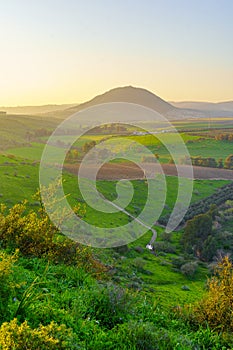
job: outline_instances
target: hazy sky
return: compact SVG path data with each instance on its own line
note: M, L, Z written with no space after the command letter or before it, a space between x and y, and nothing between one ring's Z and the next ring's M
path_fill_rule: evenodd
M148 89L166 100L206 100L210 101L233 100L233 0L65 0L0 0L0 105L17 105L82 102L117 86L132 85Z

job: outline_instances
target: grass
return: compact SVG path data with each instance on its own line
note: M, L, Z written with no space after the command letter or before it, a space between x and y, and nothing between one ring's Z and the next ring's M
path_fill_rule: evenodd
M151 271L153 275L147 275L140 271L135 273L143 280L145 291L155 290L155 294L158 300L163 300L164 304L190 302L202 293L206 272L205 270L200 269L199 273L194 281L188 281L185 277L178 273L173 271L171 264L172 255L160 256L154 257L146 251L139 257L148 259L146 261L145 269ZM31 198L39 186L38 179L38 164L30 161L25 163L19 158L15 158L4 156L0 156L0 172L1 194L0 201L4 203L9 207L18 202L27 199L32 206L35 201ZM126 215L121 213L111 214L102 214L87 206L86 220L93 224L105 227L114 227L123 225L129 222ZM199 200L215 192L220 187L230 181L217 180L213 181L207 180L195 180L192 202ZM151 236L150 231L131 245L131 251L124 261L119 258L118 264L123 272L123 276L127 275L126 271L130 270L129 274L133 274L135 270L133 266L134 259L138 257L138 253L133 253L133 248L138 245L145 247ZM147 191L147 187L144 181L132 181L135 192L134 198L127 209L137 216L144 204ZM72 205L76 204L80 200L81 196L76 183L76 177L70 174L64 174L65 181L64 186L65 192L70 194L69 200ZM166 179L168 190L168 194L166 203L168 207L165 212L171 211L176 198L176 194L177 178L168 176ZM116 196L116 181L99 181L97 184L98 189L108 198L112 201ZM108 262L111 261L111 253L107 249L104 253ZM179 240L174 233L174 243L175 247L179 247ZM187 292L182 290L181 286L188 284L191 289ZM122 278L121 283L129 283L129 278ZM7 161L11 164L2 164ZM162 232L162 230L158 228L158 232ZM101 252L97 250L101 257Z
M101 282L97 280L81 266L68 266L60 263L56 264L34 257L20 257L14 268L12 277L8 286L0 285L0 293L7 291L8 301L0 303L7 310L3 320L8 321L16 315L20 323L27 319L32 328L38 327L39 323L48 324L53 320L59 324L65 324L77 335L82 349L147 349L147 345L126 345L126 340L132 336L142 343L149 336L150 348L169 349L223 349L211 332L206 335L206 345L203 337L197 340L198 334L190 326L175 318L172 312L173 307L192 303L200 299L205 293L205 284L208 271L204 263L199 262L197 273L191 278L187 278L174 268L173 259L180 257L183 253L180 243L182 231L172 233L170 238L173 251L167 252L157 250L155 255L145 248L151 237L150 231L129 245L126 251L114 249L92 249L93 254L110 268L109 273L101 275ZM11 146L5 155L0 155L0 202L10 207L26 198L29 202L29 209L37 210L38 205L32 197L39 186L38 172L40 160L46 138L41 138L41 142L34 142L29 146L19 148L13 147L14 141L18 144L25 144L25 132L42 127L39 117L15 119L9 116L8 121L1 119L0 144ZM230 143L209 139L199 140L198 136L181 134L191 154L206 157L224 158L232 152ZM128 217L123 213L103 214L87 206L86 221L105 227L120 226L128 222ZM220 187L230 181L195 180L192 203L212 194ZM135 196L126 209L137 216L145 204L147 193L147 184L143 180L132 182ZM64 173L64 188L72 206L82 200L76 177L68 173ZM161 162L168 162L169 156L165 148L152 136L132 136L132 140L141 142L155 153L159 153ZM165 213L172 211L177 195L177 177L166 176L167 192ZM97 181L97 189L110 200L116 199L116 181ZM208 120L200 120L196 123L186 122L175 123L178 128L198 128L208 124ZM107 135L88 135L79 140L78 147L94 139L98 141ZM115 316L114 310L119 310L124 293L130 293L130 305L123 299L123 309ZM172 146L174 142L172 134L164 134L164 140ZM157 227L159 243L163 240L163 228ZM232 231L232 220L223 225L226 230ZM46 121L46 128L56 125L56 120ZM56 138L68 143L70 136ZM54 152L54 159L56 159L56 146L50 146ZM120 150L115 138L115 151ZM118 292L120 286L122 288L114 300L114 292ZM16 133L11 130L17 121ZM221 122L216 119L214 123L219 126ZM151 331L151 324L158 332ZM228 120L220 125L226 127ZM182 286L187 286L189 290L184 290ZM7 139L10 134L10 141L7 145ZM20 303L26 295L26 301Z
M206 137L202 139L198 136L189 135L185 133L180 133L181 136L191 156L214 157L217 161L220 157L224 159L232 153L232 144L229 142ZM171 157L171 156L167 149L155 135L149 135L137 136L123 136L123 140L126 138L146 146L153 154L158 154L160 163L168 163ZM11 148L7 149L7 153L20 157L32 160L40 160L43 150L45 146L44 143L36 142L31 142L31 144L27 146ZM111 139L111 149L113 153L118 154L118 158L113 162L120 162L124 161L123 159L119 160L119 151L120 153L120 158L124 158L124 152L126 152L130 155L137 161L141 161L143 157L147 155L146 153L137 151L137 146L130 150L128 144L119 143L118 136ZM106 138L106 135L85 135L75 142L75 146L81 150L83 144L95 140L97 143ZM175 154L176 154L176 138L175 134L169 133L164 134L160 134L165 145L172 147ZM58 141L62 141L66 144L69 143L70 137L66 135L67 136L58 136L54 139ZM56 162L56 146L49 146L54 152L54 159ZM111 135L107 135L107 137L111 137ZM179 157L182 158L183 154ZM43 137L45 140L47 137Z
M39 170L39 164L32 161L32 159L36 159L35 154L39 154L39 152L43 150L40 144L36 144L33 148L26 148L28 160L15 156L14 158L10 155L0 155L0 179L1 187L0 192L1 196L0 200L7 203L8 205L12 205L25 199L25 198L33 203L32 196L36 191L39 186L38 172ZM210 195L218 188L229 182L230 181L218 180L195 180L192 201L193 202ZM147 192L147 186L144 181L137 180L132 181L135 191L134 199L128 209L136 215L144 205ZM70 193L70 201L74 205L81 196L76 184L76 176L66 173L65 176L66 181L64 186L65 186L66 193ZM177 177L166 176L167 190L167 197L166 204L171 210L174 204L177 195L176 191L177 185ZM110 200L116 199L116 181L98 181L98 187L105 196ZM124 214L120 214L114 218L109 213L105 218L101 217L103 221L103 225L108 224L111 226L117 225L118 220L122 223L128 221ZM93 221L97 223L100 221L99 214L90 209L88 212L87 216L91 217ZM57 150L54 147L54 152Z
M53 117L49 118L44 118L37 116L13 115L7 115L5 116L0 116L0 150L4 150L13 147L17 146L18 147L29 143L26 136L28 131L29 132L33 133L37 130L43 128L51 132L59 124L59 120Z
M197 299L202 295L197 284L188 283L191 290L186 292L181 290L180 285L187 280L174 273L169 273L167 267L159 265L152 255L146 263L154 271L153 291L148 292L143 290L139 293L130 288L121 288L119 284L103 280L99 282L80 267L49 263L45 260L36 258L27 258L20 256L11 273L11 280L4 280L4 285L0 285L0 294L4 287L8 292L8 306L4 308L5 318L0 323L12 320L16 315L19 325L26 319L31 329L35 329L41 324L49 326L52 321L56 322L54 326L57 331L55 338L61 339L53 349L79 349L84 350L99 349L136 349L140 350L147 349L171 349L190 350L195 348L199 349L198 343L209 348L223 349L217 336L211 335L211 343L207 336L197 340L197 329L193 329L186 323L176 317L172 310L172 306L176 307L182 298L186 303ZM12 344L12 339L19 341L26 347L30 341L30 349L47 348L51 347L40 347L37 340L35 347L28 333L21 332L18 340L17 335L17 328L14 327L13 331L0 329L1 333L0 346L4 344ZM136 276L140 279L141 275L132 267L131 258L126 258L122 264L124 270L127 260L128 282ZM58 327L63 324L63 334ZM151 284L144 279L143 284ZM50 338L55 333L49 332ZM22 347L13 347L20 350ZM69 332L65 331L69 327ZM209 343L211 347L207 347Z
M222 129L223 128L232 128L232 126L233 118L229 117L230 118L226 117L227 118L199 118L201 119L195 118L196 119L174 121L173 124L176 128L178 131L187 130L191 130L195 131L195 129L210 130L210 132L212 128Z
M115 227L129 222L126 214L122 213L107 214L103 213L99 214L100 213L87 205L86 221L102 227ZM198 201L214 193L219 188L230 182L223 180L194 180L194 189L191 201L192 202ZM126 209L131 213L136 216L139 214L144 207L147 196L147 186L144 180L135 180L130 182L132 183L135 191L133 199ZM83 200L82 196L77 185L77 179L72 175L67 173L65 176L65 181L64 185L65 193L70 194L68 199L71 205L74 205ZM167 176L166 178L167 188L166 209L162 212L165 214L172 211L177 195L177 177ZM112 200L116 199L117 195L116 190L116 181L97 181L97 187L103 195L105 195L107 199ZM90 191L92 191L92 185L90 185Z
M217 160L221 158L225 159L228 155L232 154L232 144L229 142L220 140L216 140L212 138L201 138L198 136L194 136L183 133L181 135L191 156L213 157ZM159 156L159 161L162 163L167 163L171 157L166 148L160 141L153 136L149 135L145 135L143 136L134 136L131 138L135 141L140 142L148 147L153 153L157 153ZM163 139L166 145L169 145L175 147L174 138L174 134L167 133L163 135ZM142 153L141 157L144 155Z
M39 162L41 158L45 145L41 143L38 143L34 142L30 144L32 145L30 146L23 147L17 148L13 148L8 150L7 153L10 154L14 155L14 156L22 158L26 160L34 160ZM57 149L57 147L55 146L49 145L50 151L54 152L53 153L53 160L56 162L57 159L58 161L58 157L56 157Z
M221 158L225 159L228 155L232 154L232 145L230 142L218 140L210 139L206 139L197 142L188 144L187 146L191 156L214 157L217 161L220 157Z

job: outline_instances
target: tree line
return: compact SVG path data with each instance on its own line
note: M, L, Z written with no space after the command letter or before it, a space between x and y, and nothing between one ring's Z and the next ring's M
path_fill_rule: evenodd
M233 154L229 154L223 161L223 158L219 158L217 161L215 158L211 157L194 156L189 158L187 157L183 158L180 160L181 164L189 164L191 158L192 165L197 166L209 167L214 168L218 168L233 169Z

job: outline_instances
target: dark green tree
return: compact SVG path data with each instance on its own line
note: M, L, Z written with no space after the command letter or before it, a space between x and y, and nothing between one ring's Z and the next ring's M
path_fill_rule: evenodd
M182 241L183 241L184 247L186 252L191 253L200 258L202 254L203 244L208 237L212 234L212 217L211 217L208 212L207 214L201 214L196 216L192 219L187 221Z

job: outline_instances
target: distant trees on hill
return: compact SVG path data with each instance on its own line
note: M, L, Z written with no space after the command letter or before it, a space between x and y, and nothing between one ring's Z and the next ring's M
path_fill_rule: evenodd
M192 164L192 165L197 166L210 167L214 168L221 167L222 163L222 160L217 162L215 158L211 157L205 157L207 158L200 156L193 156L195 157L190 157ZM190 162L188 157L184 157L186 158L181 159L181 163L184 164L189 164L189 162Z
M222 160L224 159L220 158L216 161L216 159L212 157L202 157L200 156L190 157L192 164L192 165L197 166L209 167L214 168L218 168L233 169L233 154L230 154L230 155L226 157L224 161ZM187 157L180 159L181 164L189 164L190 162L189 158Z
M230 155L225 159L224 166L226 169L233 169L233 154Z
M217 134L215 137L216 140L221 140L226 141L233 142L233 133L219 133L221 134Z
M197 202L192 203L189 207L187 211L181 224L185 224L186 221L191 219L195 216L200 214L204 214L208 211L210 210L212 204L214 203L218 206L222 204L226 201L229 200L233 200L233 181L229 184L225 185L222 187L215 193L205 198L204 198ZM162 216L158 219L159 224L166 226L170 217L170 214L165 214L167 215Z

